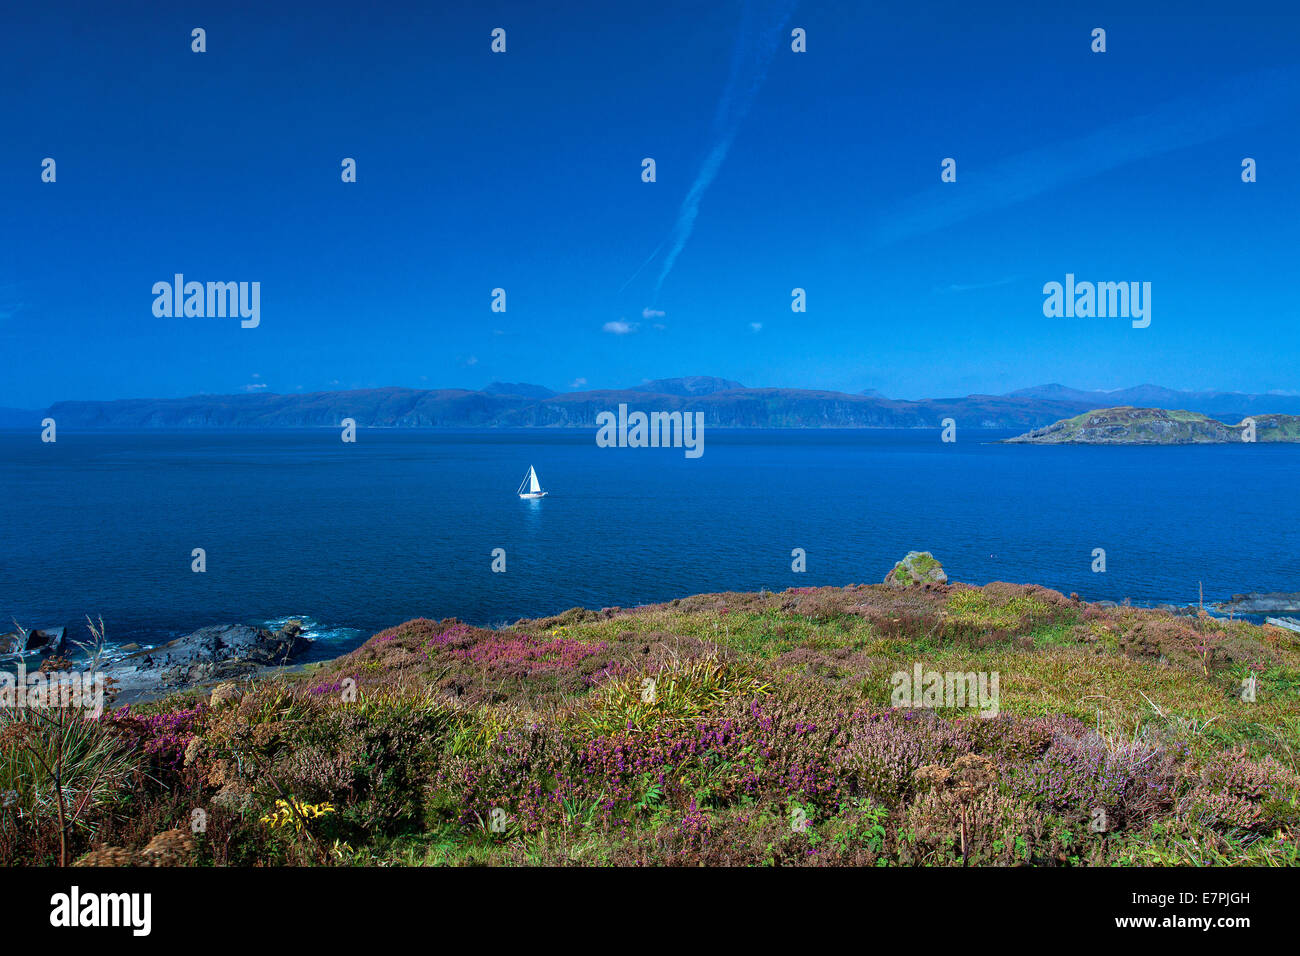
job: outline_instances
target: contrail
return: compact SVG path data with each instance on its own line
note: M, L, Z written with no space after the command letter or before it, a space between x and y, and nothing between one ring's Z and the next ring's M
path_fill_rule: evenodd
M739 32L732 52L728 79L715 113L713 128L713 143L679 209L675 224L669 235L634 274L632 279L653 259L668 241L672 242L655 285L652 301L656 300L664 282L693 231L702 198L714 180L767 74L771 60L784 35L784 29L797 3L786 0L757 0L745 3Z
M655 257L667 242L666 237L652 252L635 271L628 279L619 290L620 295L627 287Z

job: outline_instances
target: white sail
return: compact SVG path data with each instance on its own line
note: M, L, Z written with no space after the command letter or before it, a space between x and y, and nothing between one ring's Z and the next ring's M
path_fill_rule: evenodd
M522 480L517 492L521 498L538 498L543 497L548 493L542 490L534 467L530 465L529 469Z

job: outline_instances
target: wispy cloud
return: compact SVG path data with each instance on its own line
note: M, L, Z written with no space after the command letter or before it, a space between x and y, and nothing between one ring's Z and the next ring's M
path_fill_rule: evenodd
M21 300L19 289L17 283L0 283L0 324L4 324L17 317L26 308L26 303Z
M662 310L658 310L647 307L642 310L642 319L660 318L664 317L666 313Z
M1016 280L1017 276L1010 276L984 282L964 283L954 283L936 290L942 293L957 293L980 290L1004 286Z
M923 235L1032 198L1068 183L1078 182L1145 159L1215 140L1237 129L1277 122L1280 116L1294 116L1300 108L1300 70L1289 67L1254 72L1168 102L1148 112L1102 126L1085 135L1011 156L980 168L977 176L968 174L957 184L936 184L927 191L904 200L882 218L869 239L877 246ZM966 170L971 170L973 158L967 158Z
M606 322L601 329L605 332L617 335L625 335L635 333L639 327L639 323L631 322L624 320Z

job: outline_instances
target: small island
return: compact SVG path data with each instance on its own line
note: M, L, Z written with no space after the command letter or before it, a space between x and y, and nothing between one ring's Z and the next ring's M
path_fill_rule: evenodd
M1227 424L1196 412L1127 406L1119 406L1089 411L1005 440L1006 443L1059 444L1193 444L1257 442L1300 442L1300 416L1280 414L1254 415L1234 424Z

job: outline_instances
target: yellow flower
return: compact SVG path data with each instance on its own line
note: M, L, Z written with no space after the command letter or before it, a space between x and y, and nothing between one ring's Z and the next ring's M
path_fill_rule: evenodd
M302 831L302 818L318 818L335 811L333 805L328 802L316 805L304 804L291 804L283 799L276 799L275 810L260 818L261 822L276 828L294 827L295 831Z

